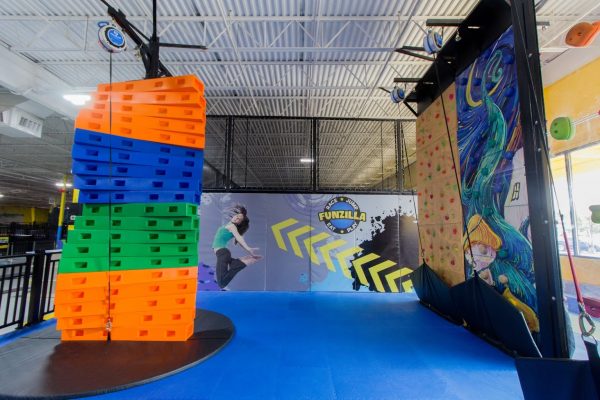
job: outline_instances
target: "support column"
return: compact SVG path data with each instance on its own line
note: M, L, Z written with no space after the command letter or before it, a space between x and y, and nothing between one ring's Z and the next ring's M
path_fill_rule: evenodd
M540 326L540 351L544 357L568 357L568 348L564 309L562 297L562 284L555 228L551 186L549 174L549 157L547 151L546 123L544 110L541 74L534 2L533 0L511 0L511 10L514 36L520 107L520 120L523 132L525 164L527 181L533 254Z

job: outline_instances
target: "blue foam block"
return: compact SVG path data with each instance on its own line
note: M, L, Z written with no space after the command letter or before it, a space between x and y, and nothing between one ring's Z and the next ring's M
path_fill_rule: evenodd
M74 187L81 190L99 190L104 191L108 190L117 191L179 191L198 190L202 183L197 179L183 180L150 178L98 177L87 176L83 177L75 175L74 180Z
M179 168L202 168L202 160L161 154L157 153L144 153L125 150L85 145L75 143L72 148L72 155L73 159L81 161L90 161L113 162L125 164L155 166L163 167L168 166Z
M127 150L136 152L149 153L196 159L203 160L203 151L185 147L158 143L112 135L83 129L75 129L74 143L79 144L116 149Z
M81 190L79 196L79 203L91 203L95 204L100 203L108 204L129 203L142 203L165 202L178 202L200 204L200 197L201 193L198 191L113 191L101 191Z
M72 174L80 176L114 177L149 178L180 179L202 179L202 168L181 168L165 167L139 166L126 164L90 161L83 161L73 160L72 167Z

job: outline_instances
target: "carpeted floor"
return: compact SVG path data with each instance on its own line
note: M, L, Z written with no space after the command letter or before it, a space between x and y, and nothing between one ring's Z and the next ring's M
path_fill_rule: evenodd
M237 331L231 343L219 353L198 366L150 384L123 391L95 397L93 399L320 399L429 399L482 399L491 400L521 399L522 395L512 359L459 326L453 325L419 305L414 295L402 295L367 293L308 293L200 292L198 302L201 307L226 314L234 321Z

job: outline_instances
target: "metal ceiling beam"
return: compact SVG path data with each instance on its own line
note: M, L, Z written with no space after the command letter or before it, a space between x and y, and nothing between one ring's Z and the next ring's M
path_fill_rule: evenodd
M373 53L381 52L386 53L395 50L395 48L387 47L297 47L212 47L202 52L205 53L233 52L271 53L278 54L282 52L300 52L304 53L308 52L315 53L340 52L350 52ZM46 53L59 52L64 52L68 53L77 52L83 52L82 48L39 48L11 47L11 50L17 52L38 53L42 52ZM171 48L160 49L163 53L179 51L189 51L189 49ZM95 50L88 50L84 53L107 53L101 49Z
M85 21L88 17L90 21L103 21L107 19L106 15L95 16L51 15L0 15L0 21ZM262 22L266 20L270 22L282 22L295 21L314 22L316 16L310 15L304 15L274 16L270 15L256 16L240 16L232 15L228 17L231 22ZM407 16L392 16L388 15L374 16L339 16L321 16L319 17L322 22L338 22L353 21L376 22L389 22L406 21L410 18ZM214 16L173 16L161 15L159 19L163 22L216 22L223 23L222 15ZM447 19L453 20L459 18L465 19L465 15L443 17L439 17L434 15L420 15L412 18L417 21L424 21L434 17L442 20ZM141 22L147 21L148 16L138 16L128 15L128 20L132 22L138 21Z
M62 94L72 93L72 87L56 76L41 66L14 53L0 45L0 84L15 93L24 96L58 113L68 117L74 119L77 113L77 108L62 98Z
M222 61L188 60L190 61L163 61L164 65L179 66L210 67L239 66L240 62L245 65L254 66L296 66L305 65L309 62L300 60L296 61ZM333 66L340 66L342 63L347 66L377 66L384 65L386 61L373 61L341 60L328 60L324 61L316 60L310 63L314 65ZM48 61L41 59L39 63L50 66L55 65L103 65L108 66L110 62L102 60L73 60L55 61L57 60ZM391 61L388 65L400 66L405 65L420 65L427 66L431 62L418 60L398 60L396 61ZM140 66L139 61L119 61L113 60L113 66Z
M108 18L104 15L89 16L83 15L79 16L67 15L39 15L0 15L0 21L67 21L80 22L89 19L90 22L104 21ZM230 16L230 22L240 22L244 23L257 22L261 23L266 20L270 22L287 22L291 21L304 22L313 22L315 16L309 15L297 16L299 15L282 16L265 15L261 16ZM322 22L341 22L350 21L373 22L389 22L406 21L410 18L407 16L392 16L388 15L372 16L354 16L324 16L320 17ZM160 15L161 22L213 22L217 23L222 22L222 16L164 16ZM424 22L432 18L439 20L453 20L466 18L466 15L458 15L441 17L437 15L416 15L412 19L419 22ZM552 22L557 21L570 21L574 18L570 15L540 15L539 20ZM143 22L147 21L147 16L130 16L127 18L132 22Z

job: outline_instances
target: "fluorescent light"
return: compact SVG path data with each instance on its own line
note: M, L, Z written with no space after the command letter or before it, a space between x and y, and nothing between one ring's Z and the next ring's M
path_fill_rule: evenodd
M82 94L68 94L63 96L64 99L68 101L77 106L81 106L85 104L87 102L91 100L91 96L90 95Z
M57 182L55 185L58 187L62 188L64 187L68 188L72 187L72 184L70 183L66 183L66 184L62 182Z
M0 198L3 198L5 196L2 194L0 194Z
M300 161L302 163L310 163L314 162L314 160L310 158L301 158Z

